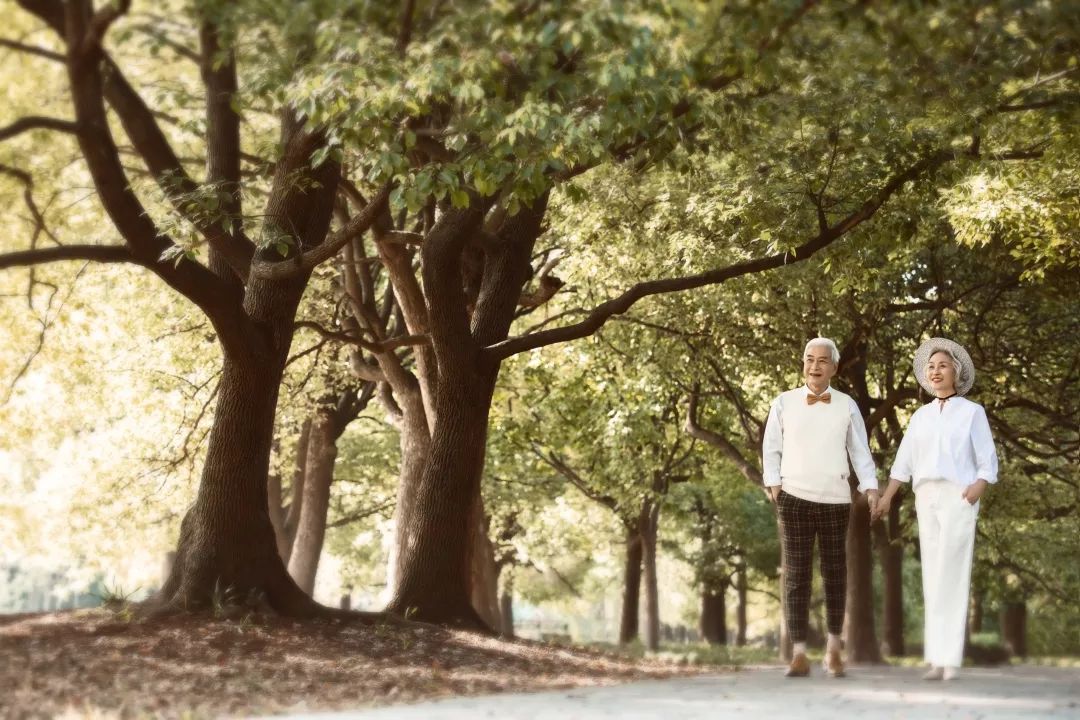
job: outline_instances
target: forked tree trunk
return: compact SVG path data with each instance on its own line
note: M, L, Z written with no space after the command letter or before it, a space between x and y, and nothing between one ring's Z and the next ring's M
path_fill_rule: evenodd
M305 593L312 595L325 537L330 494L334 476L334 466L338 452L337 435L332 409L325 408L319 410L313 419L307 448L306 475L304 482L302 507L288 565L289 573Z
M873 560L868 503L860 496L851 506L846 544L847 556L847 593L845 627L847 656L850 662L871 663L881 663L882 659L875 632L875 609L872 584Z
M627 644L639 638L639 603L641 584L641 573L643 552L641 534L635 530L628 530L625 545L625 560L623 590L619 638L619 644Z
M462 261L469 239L474 239L483 221L485 208L479 200L468 208L443 214L426 237L422 252L422 273L428 301L431 343L438 365L438 381L433 404L435 413L430 450L417 490L413 517L406 521L412 544L403 554L399 584L387 610L410 614L420 620L493 631L472 606L470 580L473 523L472 513L480 493L491 401L500 362L485 355L484 348L506 338L523 289L531 273L530 256L546 210L546 194L511 217L485 242L483 268L472 313L462 273Z
M726 645L727 639L725 587L707 584L702 590L702 604L700 620L700 631L704 640L712 645Z

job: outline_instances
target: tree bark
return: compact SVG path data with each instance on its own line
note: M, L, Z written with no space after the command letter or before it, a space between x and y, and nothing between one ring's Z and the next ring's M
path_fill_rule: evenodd
M401 463L399 471L397 497L394 514L395 536L388 561L388 573L387 584L392 598L397 593L399 581L402 576L405 557L414 549L416 541L416 527L414 519L417 493L430 450L431 437L419 390L415 389L415 397L398 398L401 408L401 416L398 423Z
M702 606L700 620L700 631L704 640L712 645L726 645L727 639L725 587L707 584L702 590Z
M403 553L398 587L387 609L397 613L407 613L421 620L492 631L471 604L472 512L480 495L491 400L500 361L483 349L507 337L524 284L529 280L531 250L540 232L547 201L546 195L509 218L484 245L483 269L474 306L466 292L462 266L469 242L479 232L486 208L477 198L469 208L443 214L426 236L422 251L422 270L430 321L430 339L439 371L433 406L435 413L429 454L417 490L413 517L408 520L406 531L413 535L410 547Z
M1022 600L1006 602L1002 608L1001 615L1002 638L1013 655L1022 658L1027 657L1027 612L1026 603Z
M873 559L868 505L864 497L860 496L852 502L846 543L847 563L846 640L847 656L850 662L881 663L882 658L875 631L875 610L872 585Z
M313 593L317 571L325 537L331 487L334 476L334 466L338 451L337 444L337 434L332 408L320 408L312 421L308 443L302 507L288 565L289 573L301 589L309 595Z
M174 568L158 599L176 608L193 609L226 603L253 602L262 599L284 614L305 614L316 610L313 601L292 581L279 554L268 510L267 479L274 415L284 358L266 358L264 363L243 363L226 356L207 456L196 501L183 519Z
M639 601L640 597L643 545L641 535L636 529L628 529L625 544L626 549L625 558L623 599L622 604L619 639L619 643L624 645L634 641L639 637Z
M471 570L474 510L479 493L485 450L487 423L494 378L467 377L454 379L444 377L440 382L436 400L437 419L431 442L430 453L416 490L415 507L405 529L411 539L399 563L401 571L395 596L388 605L389 611L424 621L491 630L472 606Z
M903 590L902 573L903 547L898 536L900 503L896 502L890 507L887 527L884 523L875 523L874 532L879 552L879 560L883 576L882 654L899 657L905 655Z

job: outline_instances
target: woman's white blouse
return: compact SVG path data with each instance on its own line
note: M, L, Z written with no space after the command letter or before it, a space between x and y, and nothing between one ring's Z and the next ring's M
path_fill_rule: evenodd
M911 418L890 471L890 477L905 483L914 478L914 486L927 479L946 479L965 487L983 479L990 483L996 483L998 472L998 458L984 407L962 397L949 398L939 412L939 401L935 399L917 410Z

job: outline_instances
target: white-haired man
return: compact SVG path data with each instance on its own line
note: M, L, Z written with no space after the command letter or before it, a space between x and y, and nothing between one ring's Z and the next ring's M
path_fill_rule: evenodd
M782 393L771 405L763 441L763 477L770 500L776 504L783 542L783 566L786 601L784 611L789 635L793 643L793 656L787 677L806 677L810 671L806 648L814 541L819 540L820 566L826 600L828 634L824 670L833 677L844 676L841 635L845 612L846 590L846 536L852 495L849 483L849 458L859 480L858 491L866 493L872 509L877 500L876 468L870 452L865 425L853 398L831 388L830 381L838 369L839 351L831 339L820 337L808 341L803 356L804 386Z

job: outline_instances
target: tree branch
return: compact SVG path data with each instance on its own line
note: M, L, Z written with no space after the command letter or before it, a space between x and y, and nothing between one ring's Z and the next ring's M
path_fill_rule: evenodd
M282 261L276 262L257 260L252 263L252 274L257 278L278 280L298 276L309 272L323 262L331 258L349 242L371 228L383 210L383 206L389 196L390 186L385 184L362 211L353 216L347 224L314 248Z
M508 339L489 346L484 350L494 359L501 360L518 353L549 345L586 337L596 332L613 316L624 313L639 300L652 295L677 292L720 283L739 277L785 266L806 260L873 216L881 206L908 182L960 155L956 150L942 150L927 156L890 178L880 190L849 215L792 250L690 276L654 280L638 283L622 294L594 308L585 319L575 324Z
M50 130L75 135L79 134L79 125L73 121L42 116L28 116L19 119L0 129L0 141L6 140L28 131L37 130Z
M689 397L685 428L690 436L717 447L733 463L743 476L752 482L760 486L764 484L761 471L744 457L740 451L723 435L706 429L699 424L697 416L698 389L696 386Z
M0 254L0 269L30 266L66 260L87 260L97 262L124 262L145 265L133 256L127 246L93 245L66 245L57 247L41 248Z

